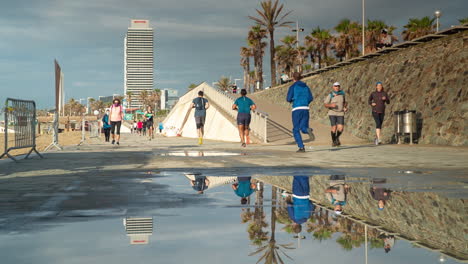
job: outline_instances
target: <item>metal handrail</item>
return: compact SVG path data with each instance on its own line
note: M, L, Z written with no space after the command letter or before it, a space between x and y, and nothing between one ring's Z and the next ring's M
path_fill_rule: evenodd
M232 106L234 102L237 98L231 94L225 92L219 89L206 85L204 91L207 97L214 101L218 106L232 118L235 120L237 117L237 111L233 110ZM250 126L251 132L265 143L269 142L268 141L268 132L267 127L269 115L263 111L253 110L251 116L251 122Z

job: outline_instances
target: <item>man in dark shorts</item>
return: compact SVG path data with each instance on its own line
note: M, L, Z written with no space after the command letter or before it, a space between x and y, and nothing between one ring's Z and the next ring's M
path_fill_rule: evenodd
M208 187L210 183L206 176L199 175L195 175L195 180L194 180L190 182L193 189L197 191L198 194L203 194L204 192Z
M192 100L191 108L195 108L195 118L198 135L199 139L198 143L199 145L203 144L204 126L206 118L206 110L210 107L209 103L207 99L203 97L204 95L203 91L199 91L198 93L198 97Z
M232 188L237 196L241 197L241 204L243 205L247 204L248 199L247 199L251 194L255 192L256 188L256 184L255 183L252 179L251 177L237 177L237 182L233 184L232 183Z
M333 85L333 91L329 94L327 96L324 101L324 106L329 109L328 114L330 120L331 126L331 130L332 146L337 147L341 145L339 138L343 132L344 128L344 117L347 110L348 105L345 98L345 93L341 89L340 82L335 82Z
M242 147L246 147L246 143L250 143L249 140L249 127L251 120L251 113L250 115L251 110L255 110L256 106L254 102L250 98L246 97L247 91L246 89L241 89L241 96L233 103L232 109L238 111L237 119L237 123Z

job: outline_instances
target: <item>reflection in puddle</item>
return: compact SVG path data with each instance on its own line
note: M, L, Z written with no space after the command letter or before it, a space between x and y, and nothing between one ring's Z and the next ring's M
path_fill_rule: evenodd
M156 255L161 263L202 263L207 264L222 263L275 263L272 259L276 258L278 263L366 263L392 264L397 263L451 263L467 260L466 243L464 236L466 213L459 208L464 208L466 194L460 198L449 198L444 194L420 188L434 175L398 174L396 178L387 177L381 173L376 177L353 177L346 173L330 172L312 176L316 171L301 168L282 171L272 168L270 172L278 176L267 176L268 171L254 172L252 168L215 170L201 168L183 175L178 171L165 171L158 175L144 171L142 177L127 176L112 180L112 188L96 189L104 196L96 196L87 185L72 191L88 195L68 195L63 208L50 208L61 214L38 215L18 214L18 219L33 219L29 222L20 222L22 226L35 225L35 234L14 233L15 229L7 226L15 221L0 219L0 227L9 227L5 234L0 234L0 246L5 263L30 263L23 259L35 259L34 263L66 263L72 258L81 260L85 255L93 258L93 263L130 263L136 259L142 263L153 263ZM93 211L86 208L87 203L112 208ZM452 186L463 189L463 182L453 179ZM148 245L135 248L129 247L125 236L129 236L131 245ZM432 179L438 189L443 185L440 179ZM22 196L18 199L37 199L43 196ZM216 252L217 258L206 258L211 252ZM456 189L446 189L447 193L456 192ZM154 228L154 219L157 219L158 228ZM96 236L104 239L88 239ZM214 175L236 175L223 177ZM52 249L56 254L48 254ZM148 217L129 217L137 215Z
M130 238L130 244L134 245L149 244L149 238L153 233L153 217L128 217L123 219L123 224L125 228L126 233Z
M206 151L173 151L175 152L170 152L159 154L162 156L166 156L187 157L211 157L230 156L244 156L248 154L246 153L242 153L226 152Z

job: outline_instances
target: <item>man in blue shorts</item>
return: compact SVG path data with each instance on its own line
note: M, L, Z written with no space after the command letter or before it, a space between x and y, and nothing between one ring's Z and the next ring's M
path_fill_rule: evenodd
M247 91L246 89L241 89L241 96L233 103L232 109L238 111L237 119L237 123L242 147L246 147L246 143L250 143L249 140L249 127L251 120L251 110L255 110L256 106L254 102L250 98L246 97Z

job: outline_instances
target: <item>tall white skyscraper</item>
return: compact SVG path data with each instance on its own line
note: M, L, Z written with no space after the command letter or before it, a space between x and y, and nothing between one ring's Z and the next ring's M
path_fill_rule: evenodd
M154 84L154 40L153 29L150 27L149 20L131 20L131 24L127 32L124 43L125 50L124 59L124 84L125 96L127 92L131 92L131 104L127 104L129 108L138 107L142 106L140 95L142 91L152 91Z

